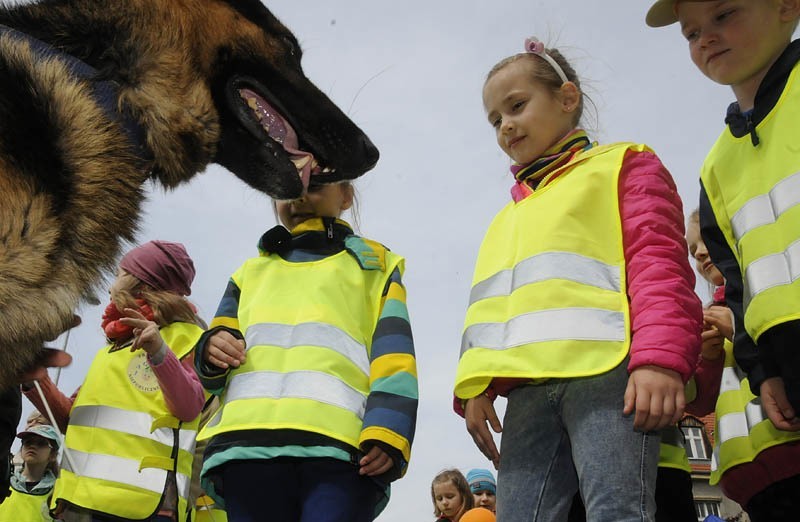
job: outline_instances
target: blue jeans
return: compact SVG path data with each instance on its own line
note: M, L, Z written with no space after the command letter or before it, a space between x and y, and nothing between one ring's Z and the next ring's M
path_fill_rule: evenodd
M586 506L587 520L591 522L654 521L655 505L654 495L659 448L659 434L633 431L633 415L626 417L622 414L624 392L628 381L627 360L606 374L583 378L548 380L544 384L523 386L512 391L508 398L501 443L497 495L497 517L504 522L533 522L566 521L574 494L579 490Z
M231 461L225 465L222 473L225 507L229 522L259 522L267 520L271 522L370 522L374 519L376 505L384 493L371 478L359 475L357 467L351 463L330 458L286 458L249 461Z

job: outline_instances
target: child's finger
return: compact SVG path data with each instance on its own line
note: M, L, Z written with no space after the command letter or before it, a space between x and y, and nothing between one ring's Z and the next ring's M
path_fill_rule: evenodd
M627 416L633 412L636 396L635 386L633 382L633 378L631 376L628 381L626 389L624 395L624 401L623 414Z

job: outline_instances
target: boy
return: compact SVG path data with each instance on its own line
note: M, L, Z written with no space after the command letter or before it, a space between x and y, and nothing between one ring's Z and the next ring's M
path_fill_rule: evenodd
M649 10L645 22L654 28L678 22L689 45L691 58L702 73L719 84L730 85L737 100L729 106L725 121L727 126L708 155L701 172L700 217L701 233L712 259L726 279L726 302L735 316L734 351L738 365L747 372L752 392L761 396L762 406L777 429L800 432L800 345L800 147L796 143L800 110L800 41L790 40L800 18L800 0L657 0Z

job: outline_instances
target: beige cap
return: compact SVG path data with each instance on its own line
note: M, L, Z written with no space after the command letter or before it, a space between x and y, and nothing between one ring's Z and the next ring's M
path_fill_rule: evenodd
M646 25L653 27L661 27L669 25L678 21L676 10L676 5L678 1L711 1L709 0L657 0L651 7L647 13L646 18Z

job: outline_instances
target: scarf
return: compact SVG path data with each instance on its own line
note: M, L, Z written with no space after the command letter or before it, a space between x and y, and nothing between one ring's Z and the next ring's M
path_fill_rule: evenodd
M102 319L101 326L108 340L116 345L120 344L133 336L133 327L123 324L119 319L125 317L118 309L115 303L112 301L107 306L103 314ZM153 321L154 315L150 306L143 299L135 299L140 312L148 320Z
M543 153L540 157L525 165L515 164L510 167L511 171L517 181L511 189L511 194L514 201L518 202L530 195L539 185L543 186L559 176L558 175L545 179L549 174L553 173L571 160L575 153L593 146L585 131L581 129L573 129Z

